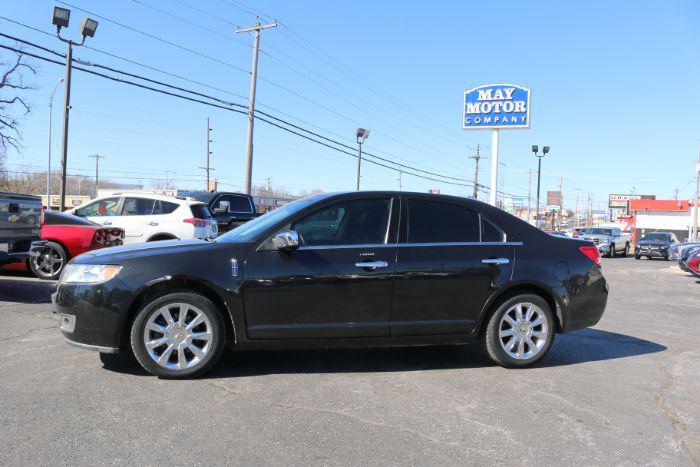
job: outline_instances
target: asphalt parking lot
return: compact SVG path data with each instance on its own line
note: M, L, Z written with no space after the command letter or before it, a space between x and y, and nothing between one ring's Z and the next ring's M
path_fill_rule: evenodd
M112 369L103 368L97 354L65 345L50 311L49 294L55 286L15 273L0 274L0 465L94 464L410 464L653 464L698 465L700 459L700 283L670 262L619 258L602 260L611 288L608 310L597 327L557 337L550 355L536 368L510 371L493 365L476 347L466 347L229 353L205 380L167 381L148 376L131 361Z

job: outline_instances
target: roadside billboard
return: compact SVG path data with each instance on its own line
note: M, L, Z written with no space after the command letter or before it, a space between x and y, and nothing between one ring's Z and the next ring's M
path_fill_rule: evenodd
M562 204L562 196L561 191L547 191L547 205L550 206L561 206Z
M475 129L479 130L490 129L506 129L529 128L530 122L530 89L515 84L491 84L479 86L464 92L463 119L463 129Z

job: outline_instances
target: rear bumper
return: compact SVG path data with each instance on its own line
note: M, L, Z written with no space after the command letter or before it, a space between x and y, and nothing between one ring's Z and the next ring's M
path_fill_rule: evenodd
M584 284L573 284L565 286L562 291L561 316L561 332L565 333L593 326L599 322L603 315L606 308L609 294L609 285L600 270L594 270L588 276Z

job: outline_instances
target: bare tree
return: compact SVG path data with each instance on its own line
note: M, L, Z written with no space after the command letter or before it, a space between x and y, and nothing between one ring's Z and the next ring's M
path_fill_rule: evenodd
M27 81L27 75L36 76L36 70L32 65L28 64L25 58L21 53L17 53L16 58L10 59L0 58L0 164L11 147L19 152L21 139L20 124L17 114L27 115L31 109L29 104L22 96L23 92L34 89L34 86Z

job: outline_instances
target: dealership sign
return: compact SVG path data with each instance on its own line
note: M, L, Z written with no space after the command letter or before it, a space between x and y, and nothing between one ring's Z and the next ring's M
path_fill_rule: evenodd
M529 128L530 122L530 89L518 85L508 84L493 84L489 85L483 85L469 90L464 93L463 118L463 129L506 129Z
M627 210L629 201L632 200L647 199L652 200L656 199L656 195L648 195L626 194L609 194L609 209L623 209Z

